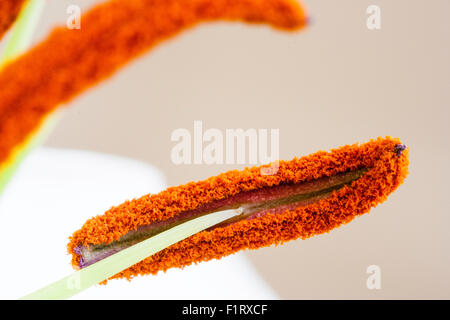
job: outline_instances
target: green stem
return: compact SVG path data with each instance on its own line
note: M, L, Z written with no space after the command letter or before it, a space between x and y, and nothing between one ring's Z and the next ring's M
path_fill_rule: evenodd
M236 210L226 210L203 216L179 225L132 246L89 266L22 298L29 300L54 299L66 299L90 287L107 279L158 252L178 242L235 216L241 214L242 210L238 209Z

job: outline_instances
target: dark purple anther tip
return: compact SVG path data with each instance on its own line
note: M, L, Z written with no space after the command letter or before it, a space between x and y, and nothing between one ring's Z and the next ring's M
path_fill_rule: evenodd
M73 249L74 253L80 256L79 263L79 265L80 269L81 269L87 266L82 255L82 252L83 246L81 245L78 246Z
M74 248L74 253L78 254L76 255L81 255L81 250L82 246L80 245Z
M79 264L80 269L82 269L87 266L87 265L84 260L83 257L80 257Z
M396 152L397 156L400 156L405 149L407 148L406 145L402 144L397 144L396 146L395 144L394 151Z

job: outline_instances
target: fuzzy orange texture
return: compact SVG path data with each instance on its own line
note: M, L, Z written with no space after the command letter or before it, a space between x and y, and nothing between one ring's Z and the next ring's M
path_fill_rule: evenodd
M11 26L16 19L25 1L26 0L1 0L0 3L0 40L6 32Z
M334 192L328 197L312 204L279 214L268 214L256 219L245 220L223 227L201 232L173 245L112 277L130 279L136 275L155 274L159 271L175 267L182 267L195 263L225 256L246 248L255 249L299 238L303 239L326 232L350 221L357 216L367 212L373 207L382 202L402 183L408 172L408 149L398 156L394 147L401 142L397 139L388 137L376 139L364 144L346 146L327 152L321 151L311 155L289 161L280 161L278 174L271 176L260 175L260 167L247 168L241 171L230 171L200 182L193 182L176 187L172 187L158 194L145 196L112 208L103 215L92 218L70 237L68 252L72 254L72 263L77 269L80 257L73 251L79 244L86 245L107 244L136 229L141 226L168 219L185 211L192 210L210 202L230 197L242 192L289 183L300 183L349 171L365 168L369 169L361 178Z
M114 0L98 5L82 16L80 30L70 30L65 27L56 28L46 40L6 67L0 75L0 163L6 160L15 146L25 141L30 134L41 125L43 118L61 104L69 101L77 95L113 74L127 63L167 39L202 22L221 20L230 21L244 21L250 23L265 23L282 30L297 30L306 25L306 18L302 7L294 0L125 0Z

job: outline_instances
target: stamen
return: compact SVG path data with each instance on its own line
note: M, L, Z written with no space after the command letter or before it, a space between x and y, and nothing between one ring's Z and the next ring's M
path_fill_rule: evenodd
M78 246L74 251L81 256L79 263L80 268L88 266L111 255L180 224L207 214L215 213L232 209L240 210L241 214L233 217L213 227L212 229L229 225L244 220L259 218L267 214L278 214L282 212L311 204L326 198L336 191L358 179L367 171L363 169L361 170L352 171L297 184L285 184L241 193L224 200L218 200L191 211L184 212L170 219L139 227L137 230L130 231L118 240L108 244L93 245L88 247L82 246Z

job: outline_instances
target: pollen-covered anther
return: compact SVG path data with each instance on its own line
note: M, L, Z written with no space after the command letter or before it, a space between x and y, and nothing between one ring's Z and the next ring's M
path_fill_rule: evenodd
M325 233L367 212L374 206L382 202L402 183L408 172L408 151L399 140L388 137L376 139L361 145L346 146L327 152L321 152L289 161L279 161L279 169L275 175L261 175L261 167L246 168L242 171L230 171L202 181L170 188L160 193L129 201L87 221L83 227L72 235L68 248L73 257L72 262L75 267L83 267L176 225L200 216L223 210L242 208L242 214L214 227L196 234L167 248L114 276L113 278L131 278L137 275L152 274L175 267L183 267L193 263L222 257L244 249L255 249L300 238L305 239L314 235Z

